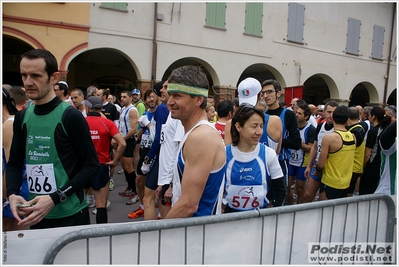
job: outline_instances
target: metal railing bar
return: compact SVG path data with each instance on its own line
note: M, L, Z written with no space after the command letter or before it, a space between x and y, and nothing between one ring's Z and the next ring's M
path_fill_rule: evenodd
M56 256L63 247L76 240L99 237L139 233L139 242L140 240L140 233L151 231L186 227L185 263L187 264L187 227L206 224L210 224L269 216L277 215L276 220L278 222L278 215L301 211L312 210L321 208L323 213L325 207L333 207L339 205L345 205L365 201L380 200L385 202L388 208L387 222L388 221L386 238L387 242L393 242L394 226L396 225L395 210L395 205L391 197L387 195L377 194L371 194L354 197L350 197L332 200L320 201L287 206L264 209L257 211L255 210L217 215L180 219L176 219L153 221L121 223L117 225L105 225L100 227L86 228L67 233L54 242L47 252L43 260L43 264L50 264L54 262ZM321 240L322 227L321 223L320 238ZM275 260L275 251L273 257L273 264ZM138 256L138 264L139 262L139 255Z

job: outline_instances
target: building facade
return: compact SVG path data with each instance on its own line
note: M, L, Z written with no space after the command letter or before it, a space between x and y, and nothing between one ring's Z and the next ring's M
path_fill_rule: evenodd
M189 64L200 64L207 74L210 82L209 94L218 99L230 99L234 97L238 83L247 77L253 77L261 81L272 78L276 80L292 94L297 90L305 101L318 105L332 99L348 104L375 105L389 102L396 105L397 71L397 44L396 3L301 3L191 2L147 2L35 3L3 3L3 39L11 44L3 48L3 83L16 83L18 74L18 66L14 57L28 48L44 48L50 50L57 57L63 77L71 87L87 88L91 83L117 94L125 89L138 88L143 91L151 87L156 81L165 80L174 68ZM18 47L17 51L10 50ZM286 99L290 98L287 92Z

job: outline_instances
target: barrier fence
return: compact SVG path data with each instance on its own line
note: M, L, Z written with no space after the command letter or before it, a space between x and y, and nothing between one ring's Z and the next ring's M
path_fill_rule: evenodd
M394 251L397 245L394 241L396 233L395 204L391 197L384 195L364 195L366 196L353 197L266 209L194 218L137 222L106 225L97 225L68 232L49 245L41 263L48 264L164 264L172 265L183 264L320 264L327 263L322 256L313 262L309 262L309 244L362 243L394 243ZM387 263L396 264L396 254L393 259ZM366 264L353 259L353 264ZM3 254L3 263L17 263L4 260ZM370 259L367 263L373 263Z

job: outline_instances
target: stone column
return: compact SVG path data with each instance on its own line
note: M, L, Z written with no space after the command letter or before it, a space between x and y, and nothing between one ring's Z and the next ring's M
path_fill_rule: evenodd
M220 85L215 85L209 90L212 91L213 89L213 94L215 101L216 107L217 105L221 99L228 100L233 100L236 96L236 92L237 88L235 87Z

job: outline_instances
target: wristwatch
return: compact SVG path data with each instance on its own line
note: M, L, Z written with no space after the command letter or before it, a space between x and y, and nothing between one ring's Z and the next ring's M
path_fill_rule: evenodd
M147 156L146 155L143 161L144 164L151 164L152 163L152 159Z
M172 188L173 188L173 182L170 182L169 186Z
M67 198L67 197L62 191L58 189L56 192L58 194L60 202L64 202Z

